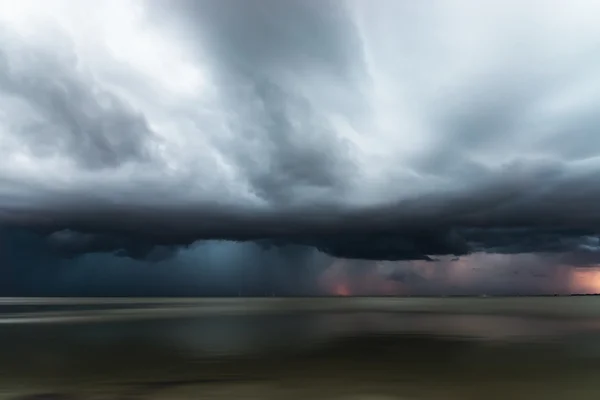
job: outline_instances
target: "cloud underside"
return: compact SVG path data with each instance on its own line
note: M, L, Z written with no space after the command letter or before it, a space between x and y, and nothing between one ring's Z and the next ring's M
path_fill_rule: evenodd
M295 245L309 246L335 257L378 260L435 260L437 256L460 256L481 252L507 254L536 253L570 253L592 265L600 252L600 237L592 205L585 201L578 205L559 188L555 199L546 198L541 201L528 201L528 192L514 192L515 187L503 186L495 192L489 188L475 193L456 196L422 198L367 210L311 209L278 212L259 210L238 210L234 213L217 205L201 207L180 205L176 207L151 205L119 206L96 203L91 206L73 199L59 201L55 209L29 211L22 214L11 213L6 225L31 229L46 237L47 244L64 255L74 255L92 252L110 252L134 258L147 258L158 253L169 255L174 249L207 240L250 241L268 247ZM547 186L543 179L534 179L526 187L542 182Z
M396 0L373 2L313 0L193 0L96 2L55 0L56 14L40 12L37 7L0 8L0 153L0 223L4 229L23 229L37 234L52 251L66 258L89 253L108 253L139 259L163 259L177 254L177 249L208 240L253 242L265 247L308 246L335 257L374 260L425 260L476 253L522 254L529 253L559 254L573 264L593 264L600 253L600 118L596 107L600 100L600 66L595 39L600 32L594 20L594 2L576 1L569 13L554 3L552 12L539 12L538 2L490 2L489 11L458 1L452 8L441 2L433 8ZM85 7L95 7L94 16L82 23Z

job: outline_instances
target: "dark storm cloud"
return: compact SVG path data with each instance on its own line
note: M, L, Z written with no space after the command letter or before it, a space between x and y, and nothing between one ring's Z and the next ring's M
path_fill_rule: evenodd
M331 136L324 125L320 124L310 105L301 99L295 99L293 94L287 93L275 83L269 82L255 83L256 95L262 104L261 110L248 110L252 117L263 117L258 124L262 132L255 132L240 125L237 130L251 138L255 134L268 136L261 139L266 144L260 159L256 159L256 153L248 153L249 148L240 148L235 156L238 163L248 170L247 178L254 192L259 196L277 205L294 203L302 195L301 191L338 190L342 189L346 175L353 166L347 155L338 153L339 149L344 147L344 143L334 138L330 141L322 139ZM306 132L301 137L298 132Z
M252 210L232 212L216 207L180 207L176 209L166 206L127 207L98 202L92 205L72 200L70 207L64 208L65 202L57 202L57 208L25 214L26 218L21 220L11 213L14 222L55 233L48 242L67 252L113 251L127 255L145 256L155 246L188 245L198 240L217 239L238 241L271 240L275 243L294 243L311 246L337 257L391 260L428 260L437 255L464 255L473 252L507 253L595 253L600 251L598 243L599 219L591 200L596 196L586 197L563 187L574 184L572 180L562 181L563 173L532 173L529 168L521 169L509 167L512 182L505 179L505 170L498 179L502 185L477 188L472 193L418 198L388 206L364 210L308 210L279 212ZM78 233L59 233L66 228Z
M594 137L596 119L578 106L595 102L594 94L580 93L573 82L585 65L595 65L583 35L598 24L554 23L562 14L538 16L549 25L536 24L538 13L520 15L518 6L508 10L525 29L501 45L507 21L493 20L485 27L444 7L418 14L425 33L414 39L393 27L409 21L389 1L371 5L383 19L368 20L354 2L315 0L178 0L141 3L143 18L127 3L98 4L100 23L83 23L65 11L76 47L51 34L47 42L8 36L0 54L0 99L13 111L0 131L9 161L0 160L0 224L30 230L42 247L58 258L102 252L157 262L209 240L255 242L300 259L290 248L317 249L334 257L385 260L432 260L445 255L461 256L473 253L573 253L573 257L592 258L600 249L599 162L592 156L600 144ZM105 50L94 57L79 57L77 50L88 44ZM564 43L549 45L543 34L556 31L565 33ZM208 81L204 87L190 78L171 86L187 72ZM512 51L515 37L533 52ZM141 90L126 77L131 76L153 89ZM560 103L573 85L575 102ZM66 167L54 159L75 160L79 168ZM182 68L164 71L156 66L171 63ZM120 39L104 46L106 32ZM442 86L459 81L448 93Z
M44 158L58 156L72 158L80 167L93 169L117 167L131 161L147 161L150 156L148 141L153 140L153 134L144 118L124 101L105 89L99 88L91 76L84 75L78 67L79 59L68 38L59 36L59 42L52 47L38 45L32 46L0 29L0 91L25 105L26 109L21 111L33 110L37 117L11 126L11 130L34 156Z
M273 0L253 0L242 2L231 0L217 2L209 0L177 0L168 4L161 2L155 3L157 14L150 14L160 23L171 22L176 25L175 29L195 42L195 47L215 56L210 62L226 103L235 113L236 117L228 120L228 124L239 140L234 147L229 141L217 140L217 146L235 160L235 164L243 171L254 193L275 205L298 203L306 193L323 194L338 193L344 190L345 182L354 170L350 144L338 136L325 118L320 106L323 99L332 96L338 112L356 112L360 94L358 90L349 89L361 79L361 57L357 52L359 41L344 4L336 1L292 0L284 2ZM313 86L328 82L329 88L301 86L297 83L309 72Z
M154 243L142 241L127 237L112 235L84 234L66 230L51 233L47 238L47 242L51 248L57 250L57 255L67 256L75 256L79 254L92 253L113 252L117 255L120 255L136 259L142 259L150 261L158 261L171 257L178 247L170 246L158 246Z
M140 252L123 258L121 254L102 253L106 248L90 248L88 253L73 257L48 245L47 240L64 240L69 237L75 242L75 236L70 232L62 232L49 238L24 230L2 228L0 232L0 275L0 295L5 296L191 296L199 295L218 296L312 295L320 293L316 280L321 272L331 263L331 259L310 248L299 246L285 246L264 248L252 243L237 243L218 241L205 241L189 247L175 249L165 248L141 249L139 244L134 250ZM160 251L175 253L170 257L161 256ZM79 241L90 238L78 237Z
M352 235L340 233L334 237L313 240L320 250L337 257L361 259L392 260L416 260L420 259L431 261L431 256L440 255L465 255L470 251L468 243L455 230L431 229L409 229L402 233L401 227L395 231L379 233L363 232L359 232Z

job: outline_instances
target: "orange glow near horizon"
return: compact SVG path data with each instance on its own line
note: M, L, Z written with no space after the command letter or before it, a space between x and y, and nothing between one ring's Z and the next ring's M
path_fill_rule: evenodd
M334 288L333 294L337 296L341 296L343 297L348 296L350 295L350 291L347 285L343 283L338 283Z
M438 274L439 265L418 261L408 264L366 264L362 270L358 268L350 269L354 266L345 260L335 260L318 278L320 293L330 296L348 297L355 296L406 296L427 289L428 282L434 282L433 290L442 292L446 287L454 292L463 291L469 293L478 288L491 284L496 280L502 280L501 284L508 288L512 286L519 290L528 290L534 294L600 294L600 264L587 266L551 265L543 275L535 275L525 267L522 274L508 256L500 255L491 257L478 255L473 255L441 265L446 269ZM424 279L415 283L390 279L390 272L395 268L410 270ZM526 257L521 257L525 264L529 261Z
M391 296L408 293L404 284L390 280L373 268L358 273L348 274L344 260L338 260L319 277L319 284L323 292L328 295L344 297L355 296L378 296L380 295Z
M584 294L600 294L600 267L587 267L585 268L577 268L571 271L570 278L570 289L571 293Z

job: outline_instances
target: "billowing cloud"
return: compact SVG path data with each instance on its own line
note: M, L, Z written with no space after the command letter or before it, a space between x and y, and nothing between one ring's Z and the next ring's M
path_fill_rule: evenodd
M596 48L600 28L593 17L600 9L598 1L492 1L480 7L469 1L437 1L433 6L407 1L250 0L243 3L231 0L115 1L50 0L43 10L33 1L0 1L0 163L0 222L7 232L22 228L56 259L101 252L161 263L206 241L217 240L316 250L333 257L372 260L434 260L477 253L533 254L585 266L597 263L600 250L599 174L600 122L596 108L600 98L600 59ZM404 281L408 275L397 273L394 281Z

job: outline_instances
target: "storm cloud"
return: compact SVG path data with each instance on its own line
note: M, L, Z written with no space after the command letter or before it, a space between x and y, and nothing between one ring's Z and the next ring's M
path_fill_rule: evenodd
M157 263L176 262L184 252L217 241L287 254L290 249L340 259L434 262L444 257L462 257L474 254L531 254L563 264L594 265L600 258L600 150L598 24L599 1L490 1L483 7L468 1L436 1L432 6L409 1L245 0L104 1L49 0L43 10L33 1L0 2L0 210L2 232L26 232L40 251L60 263L96 254ZM397 273L391 280L401 281L411 274Z

